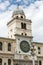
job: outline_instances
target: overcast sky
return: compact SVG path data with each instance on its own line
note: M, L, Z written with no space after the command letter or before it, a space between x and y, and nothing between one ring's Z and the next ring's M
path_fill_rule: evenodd
M33 37L33 41L37 42L35 41L39 42L43 42L43 0L0 0L0 37L7 37L7 25L6 25L8 21L12 18L12 14L15 8L17 7L19 1L20 6L22 6L22 8L24 11L27 19L31 19L32 21L32 34L34 38Z

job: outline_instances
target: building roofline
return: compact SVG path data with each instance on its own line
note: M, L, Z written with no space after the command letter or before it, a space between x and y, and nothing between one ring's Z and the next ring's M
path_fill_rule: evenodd
M0 37L0 39L12 40L15 41L15 39L8 38L2 37Z
M33 42L31 43L39 44L43 44L42 42Z
M14 18L8 22L7 25L8 25L14 20L20 20L30 22L32 23L32 21L24 18L23 19L19 18L18 19Z
M13 59L13 61L18 61L19 62L23 61L23 62L27 61L28 63L28 61L32 62L32 60L24 59Z
M39 58L43 58L43 56L36 56Z
M24 62L28 61L26 62L32 62L32 60L26 59L13 59L13 61L15 61L22 62L20 61ZM35 60L36 62L38 61L36 60Z

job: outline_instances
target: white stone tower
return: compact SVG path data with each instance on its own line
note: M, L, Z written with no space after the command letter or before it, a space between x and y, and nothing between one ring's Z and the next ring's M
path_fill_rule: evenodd
M20 35L32 37L32 36L31 23L32 23L31 20L26 19L26 17L23 10L21 10L18 6L17 9L13 12L12 16L12 20L7 23L8 29L8 37L10 38L14 38L15 40L15 34Z
M19 5L15 11L14 11L12 16L12 20L7 23L8 29L8 37L16 40L16 47L15 52L19 53L20 54L30 54L29 50L30 50L31 43L32 39L32 35L31 24L32 23L31 20L26 19L26 17L23 10L22 11L19 7Z

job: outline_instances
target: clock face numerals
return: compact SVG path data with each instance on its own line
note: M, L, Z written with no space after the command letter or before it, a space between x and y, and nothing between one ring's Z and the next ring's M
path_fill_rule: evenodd
M30 48L30 46L28 42L27 41L23 41L20 43L20 47L22 51L26 53L29 52Z

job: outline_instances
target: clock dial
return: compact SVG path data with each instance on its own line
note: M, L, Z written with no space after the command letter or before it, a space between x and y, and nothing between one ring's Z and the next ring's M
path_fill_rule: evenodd
M28 42L27 41L23 41L20 43L20 47L22 51L26 53L29 52L30 48L30 46Z

